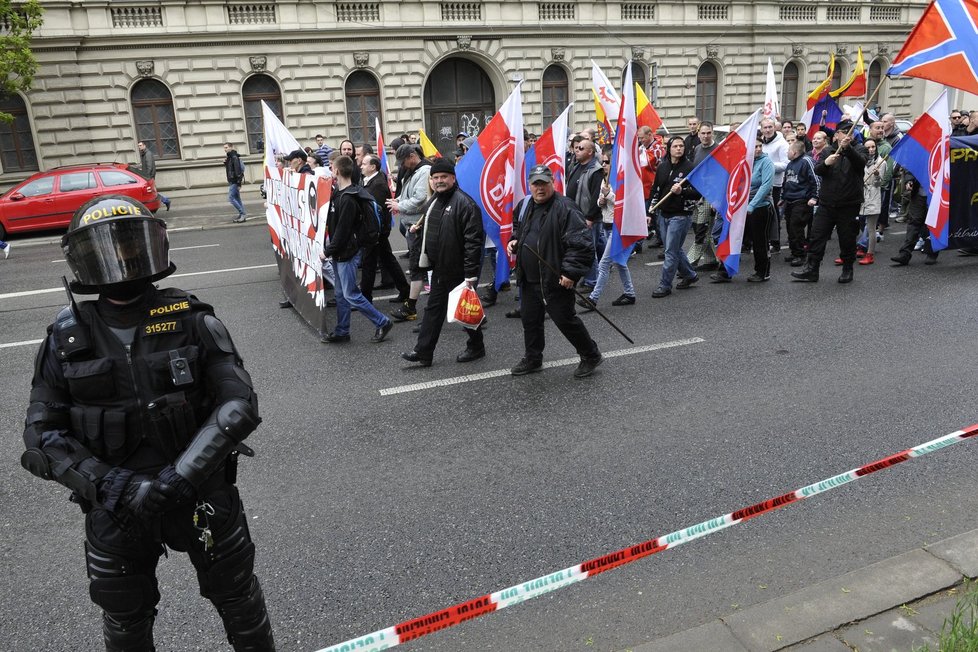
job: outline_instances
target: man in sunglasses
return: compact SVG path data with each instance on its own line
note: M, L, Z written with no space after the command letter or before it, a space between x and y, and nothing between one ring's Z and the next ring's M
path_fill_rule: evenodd
M603 252L605 243L604 233L601 223L601 210L598 204L602 179L601 168L596 145L593 140L584 138L575 145L575 159L577 164L567 177L566 188L566 196L576 204L583 214L588 228L591 232L593 247L596 252ZM596 283L598 259L595 257L589 271L582 282L586 290L591 291Z

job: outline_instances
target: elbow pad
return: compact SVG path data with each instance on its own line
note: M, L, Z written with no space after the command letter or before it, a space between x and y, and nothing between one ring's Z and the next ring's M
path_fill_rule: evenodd
M257 411L251 403L241 398L235 398L227 401L215 409L174 464L177 473L197 488L220 467L236 446L255 430L261 421Z

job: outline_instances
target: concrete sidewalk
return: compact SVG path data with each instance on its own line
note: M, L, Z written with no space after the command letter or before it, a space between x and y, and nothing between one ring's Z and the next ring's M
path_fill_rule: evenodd
M909 651L926 643L935 652L945 617L949 617L962 593L958 588L965 579L978 576L978 529L966 533L917 549L803 589L792 594L738 611L692 629L628 648L629 652L773 652L779 650L803 652L872 652Z

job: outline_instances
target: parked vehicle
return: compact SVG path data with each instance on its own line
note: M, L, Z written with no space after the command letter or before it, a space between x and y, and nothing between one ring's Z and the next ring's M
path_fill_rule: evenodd
M10 189L0 197L0 240L5 239L7 234L67 227L75 211L93 197L104 194L122 194L138 200L155 213L161 204L154 180L146 178L140 174L138 168L122 163L97 163L59 167L49 171L37 173Z

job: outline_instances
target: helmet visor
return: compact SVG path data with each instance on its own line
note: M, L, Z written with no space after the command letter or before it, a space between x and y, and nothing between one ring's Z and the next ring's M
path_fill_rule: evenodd
M116 219L73 231L66 235L63 248L68 264L80 284L94 286L101 286L147 278L167 270L169 266L168 241L165 222L158 219Z

